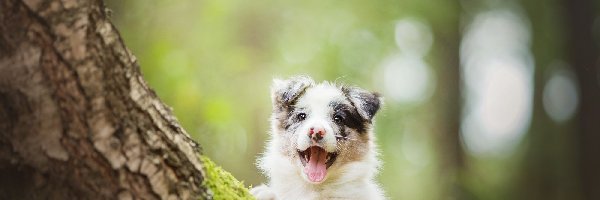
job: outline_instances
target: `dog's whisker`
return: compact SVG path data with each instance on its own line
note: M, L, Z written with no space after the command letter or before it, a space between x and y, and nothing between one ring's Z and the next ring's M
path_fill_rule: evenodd
M338 135L333 135L338 139L342 139L346 140L350 139L346 136L344 136L337 134Z

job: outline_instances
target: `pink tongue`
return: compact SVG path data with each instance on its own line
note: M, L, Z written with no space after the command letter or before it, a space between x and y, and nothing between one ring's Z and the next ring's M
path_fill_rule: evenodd
M324 178L325 177L327 172L326 169L326 159L327 153L322 149L318 147L310 147L310 151L311 151L308 163L305 167L305 172L308 176L309 180L313 182L321 182Z

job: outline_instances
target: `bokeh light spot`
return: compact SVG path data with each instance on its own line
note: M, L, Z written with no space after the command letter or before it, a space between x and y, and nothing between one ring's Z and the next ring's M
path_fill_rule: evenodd
M383 65L383 78L385 95L398 102L405 103L414 103L423 101L432 95L434 83L433 73L424 62L421 58L408 55L397 55L388 59Z
M533 57L529 50L530 31L528 25L521 16L511 10L494 10L478 14L468 28L461 45L461 70L465 87L465 105L463 109L463 120L461 126L461 134L468 151L478 155L484 154L505 155L512 150L528 129L531 120L533 99Z
M433 42L433 38L430 27L423 22L412 18L406 18L398 21L395 26L395 41L399 49L399 52L387 58L383 63L381 67L381 73L377 77L383 77L383 87L386 95L396 102L405 103L420 103L425 101L432 95L435 88L435 74L424 61L424 56L426 56ZM379 80L380 78L374 79Z
M412 18L407 18L397 22L395 28L395 41L398 47L403 53L412 54L416 54L422 56L428 52L431 47L433 42L433 38L431 30L428 25L419 20Z
M571 118L575 112L579 102L579 94L574 74L566 68L561 68L559 69L554 69L551 73L551 77L544 86L543 95L543 103L544 109L551 119L557 122L563 122Z

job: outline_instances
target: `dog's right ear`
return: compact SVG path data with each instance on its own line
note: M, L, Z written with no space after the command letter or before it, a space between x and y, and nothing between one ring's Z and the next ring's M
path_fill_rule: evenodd
M277 109L287 108L292 105L295 101L305 90L307 88L315 84L311 78L307 76L297 76L284 80L274 79L271 88L271 94L274 108Z

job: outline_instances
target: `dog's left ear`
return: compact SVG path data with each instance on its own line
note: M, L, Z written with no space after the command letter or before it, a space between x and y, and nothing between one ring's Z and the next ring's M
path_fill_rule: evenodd
M367 91L360 88L354 87L343 87L342 90L346 96L352 103L356 108L360 116L364 119L370 122L373 118L383 103L382 97L377 93Z

